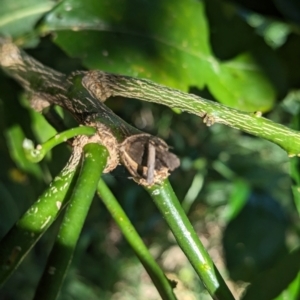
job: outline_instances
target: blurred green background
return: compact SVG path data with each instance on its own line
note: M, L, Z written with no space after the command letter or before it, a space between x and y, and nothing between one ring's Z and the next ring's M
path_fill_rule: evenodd
M66 73L81 69L97 69L144 78L202 96L245 111L262 111L266 117L285 125L298 129L300 102L300 6L297 0L226 1L214 0L200 1L82 0L44 1L0 0L0 35L13 37L31 55L46 65ZM112 110L129 123L144 131L165 139L181 159L181 166L170 176L170 181L197 232L237 298L249 287L245 299L300 299L299 215L295 206L291 187L293 183L290 177L290 160L284 151L274 144L218 124L208 128L199 117L172 110L166 107L129 99L116 98L107 101ZM22 151L22 141L26 137L42 143L56 132L40 115L29 108L27 94L0 70L0 238L4 235L23 213L37 198L67 161L71 150L65 145L58 146L39 165L27 162ZM60 299L159 299L158 293L99 199L95 198L77 248L72 266L64 284ZM210 299L146 192L130 180L122 167L103 176L152 253L169 277L179 282L176 290L179 299ZM31 299L60 223L56 222L31 252L18 270L0 292L0 299ZM69 126L75 126L67 113L57 108ZM292 162L297 172L298 159L294 158Z

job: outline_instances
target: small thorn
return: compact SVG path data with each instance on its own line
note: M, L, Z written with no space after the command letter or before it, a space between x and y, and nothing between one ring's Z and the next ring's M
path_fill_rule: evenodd
M154 145L149 141L148 145L148 149L147 166L147 182L148 184L152 184L153 182L154 176L155 162L156 150Z

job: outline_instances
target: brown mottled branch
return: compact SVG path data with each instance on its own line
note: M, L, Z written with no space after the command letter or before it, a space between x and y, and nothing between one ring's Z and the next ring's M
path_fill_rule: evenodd
M195 114L203 118L205 123L209 126L215 123L220 123L268 140L278 145L285 150L286 150L289 156L300 155L300 133L280 124L278 124L261 116L261 112L255 112L251 113L240 111L200 97L163 86L148 80L108 73L100 71L91 71L89 72L78 72L85 75L82 79L82 83L90 93L101 102L113 96L121 96L127 98L134 98L150 102L166 105L173 108L178 108L184 111ZM33 90L42 95L49 93L48 101L57 104L57 96L53 96L54 89L61 96L59 102L63 103L70 104L63 96L63 89L67 88L68 84L65 86L56 84L62 79L58 72L52 71L50 80L53 81L53 85L48 86L44 84L40 85L36 84L29 84L24 79L13 75L25 88ZM33 73L47 76L44 71L49 72L49 69L38 63L37 63L34 70L31 69ZM1 49L0 52L0 62L9 73L13 65L16 66L16 61L9 66L9 64L1 62ZM23 70L29 69L33 59L27 58Z
M30 95L31 105L36 110L41 111L51 105L58 105L69 111L77 121L81 124L95 127L101 142L108 150L110 155L108 161L105 171L108 172L112 170L120 163L124 165L132 176L134 180L141 184L149 186L160 182L168 177L170 171L179 166L179 159L173 154L169 152L167 144L161 139L142 132L128 124L116 115L103 103L97 99L89 89L94 83L88 72L80 71L75 72L67 76L43 65L29 56L10 41L0 38L0 65L5 72L19 82ZM153 145L156 150L156 155L150 157L148 153Z

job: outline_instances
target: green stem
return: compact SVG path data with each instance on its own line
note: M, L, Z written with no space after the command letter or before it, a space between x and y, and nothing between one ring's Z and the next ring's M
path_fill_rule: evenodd
M234 300L234 298L214 264L212 260L199 239L182 208L168 180L166 180L160 185L155 185L151 187L145 187L168 224L178 243L184 252L209 292L213 299L228 300Z
M118 225L127 241L132 248L139 259L145 268L152 280L158 291L163 299L167 300L176 299L169 281L168 280L159 266L155 261L149 252L145 245L116 199L102 179L100 179L97 190L98 194L101 198L106 207Z
M105 89L102 93L109 96L119 96L127 98L133 98L141 100L165 105L172 108L178 108L184 111L203 117L208 126L215 123L220 123L268 140L278 145L285 150L291 156L300 155L300 133L287 127L262 117L260 112L254 113L243 112L203 98L195 95L186 93L170 88L161 85L145 79L140 79L132 77L112 74L99 71L95 71L92 75L99 84L105 82Z
M2 285L17 268L27 254L56 218L60 212L66 205L67 193L75 173L79 160L78 156L74 151L67 165L54 179L50 186L19 220L5 236L0 243L0 285Z
M300 217L300 159L299 157L295 157L290 159L290 175L292 179L292 187L291 185L294 200L295 206ZM298 130L300 129L300 115L298 114L294 116L293 115L291 123L291 127Z
M96 129L92 127L86 126L79 126L81 127L72 128L63 132L61 132L48 140L44 143L34 148L33 143L30 139L24 139L23 146L27 159L31 161L32 162L38 162L42 160L47 153L48 152L53 148L61 143L65 142L69 139L79 135L85 135L90 136L96 133Z
M60 230L48 260L47 265L35 294L35 299L51 300L57 298L60 289L69 266L71 262L74 250L76 245L93 198L95 193L98 181L106 165L108 154L106 148L98 144L92 143L84 146L83 150L83 162L81 170L68 207L61 225Z

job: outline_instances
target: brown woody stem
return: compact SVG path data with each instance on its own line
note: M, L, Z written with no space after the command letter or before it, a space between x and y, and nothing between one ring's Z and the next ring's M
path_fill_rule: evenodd
M215 123L220 123L268 140L278 145L285 150L286 150L289 156L300 155L300 133L282 125L262 117L260 112L254 113L245 112L230 108L215 102L207 100L195 95L189 94L157 84L148 80L125 76L106 73L101 71L92 71L88 72L77 72L76 74L81 77L82 83L98 102L90 101L89 109L92 110L101 107L100 103L112 96L120 96L128 98L133 98L165 105L198 115L204 118L204 122L209 126ZM66 79L66 76L42 65L17 48L16 46L4 39L0 39L0 64L4 70L17 80L28 90L36 94L50 103L60 105L72 111L77 110L77 114L81 113L81 118L87 102L82 106L82 101L70 103L67 91L73 83ZM121 122L117 127L122 128ZM126 124L125 128L129 129Z
M102 83L95 82L91 72L77 71L67 76L43 65L29 56L15 45L8 40L0 38L0 65L4 71L17 80L31 95L31 106L36 110L41 111L51 105L55 104L61 106L72 114L79 124L95 127L101 142L109 151L108 165L104 172L112 171L120 162L124 164L135 180L141 184L146 185L158 184L168 176L169 172L179 166L179 161L177 157L168 151L168 146L161 140L148 134L145 134L128 124L116 115L93 93L96 85L97 89ZM158 158L148 162L143 158L147 156L147 146L151 141L159 154ZM140 150L136 151L138 144ZM146 175L151 174L150 178Z

